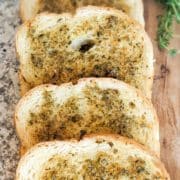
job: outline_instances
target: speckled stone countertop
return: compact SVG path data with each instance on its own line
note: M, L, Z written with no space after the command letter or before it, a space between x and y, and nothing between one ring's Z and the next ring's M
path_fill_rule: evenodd
M16 30L20 23L20 20L18 16L18 0L0 0L0 180L10 180L14 178L15 172L19 158L18 153L18 139L17 139L13 122L13 116L15 105L19 99L18 80L18 75L17 71L18 63L16 59L15 46L14 48L15 40L15 34Z

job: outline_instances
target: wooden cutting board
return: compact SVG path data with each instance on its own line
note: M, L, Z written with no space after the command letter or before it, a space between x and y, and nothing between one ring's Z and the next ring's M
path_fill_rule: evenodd
M146 26L146 30L150 36L153 43L156 62L155 65L155 74L153 92L153 103L157 111L160 123L160 131L161 153L161 158L170 174L172 180L180 180L180 54L174 58L168 57L167 52L160 52L158 49L157 44L155 40L156 39L157 21L157 17L162 11L161 6L157 5L157 3L152 0L144 0L145 12ZM172 41L172 46L180 49L180 40L177 39ZM176 34L180 34L180 27L175 25Z

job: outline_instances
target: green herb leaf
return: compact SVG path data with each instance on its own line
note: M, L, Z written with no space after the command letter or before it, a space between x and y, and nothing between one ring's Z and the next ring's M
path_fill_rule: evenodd
M167 11L164 15L158 17L159 23L158 25L157 38L159 45L160 48L162 49L166 49L168 46L170 42L170 40L172 37L173 32L172 27L173 19L173 15L171 11Z
M157 37L158 45L160 49L166 49L170 52L169 53L171 56L175 56L178 52L178 50L174 49L168 50L168 47L170 43L170 41L173 37L173 22L176 20L177 23L180 23L180 0L155 0L160 3L164 6L165 10L164 14L159 16L158 19L158 24Z

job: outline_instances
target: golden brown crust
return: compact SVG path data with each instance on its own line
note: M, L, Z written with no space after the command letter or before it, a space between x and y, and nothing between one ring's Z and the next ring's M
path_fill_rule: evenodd
M23 22L26 20L24 13L24 9L23 0L20 0L19 11L20 18L21 18Z
M21 144L20 148L19 152L20 150L20 156L22 157L27 151L27 149L23 146Z
M25 26L25 22L24 24L19 26L16 32L15 39L15 49L17 60L21 61L20 60L20 54L19 54L17 49L19 44L17 44L18 42L18 40L20 32L21 31L23 26Z
M136 146L137 149L140 149L144 151L144 152L148 152L148 154L149 154L155 158L158 158L157 154L145 146L136 142L135 140L129 138L116 134L112 134L104 133L106 134L99 133L95 133L97 134L89 134L84 136L83 139L83 140L90 139L96 139L100 138L108 140L114 140L122 142L123 140L124 144L130 144Z
M22 20L24 22L32 18L33 16L34 18L37 13L35 10L36 8L38 11L38 7L40 0L29 0L31 1L20 0L19 11L20 17ZM27 15L28 14L30 15ZM31 17L28 17L29 16Z
M32 87L31 88L30 84L27 83L23 77L21 73L22 72L19 72L19 76L17 77L19 77L20 89L20 95L22 96L26 95L24 94L29 91Z

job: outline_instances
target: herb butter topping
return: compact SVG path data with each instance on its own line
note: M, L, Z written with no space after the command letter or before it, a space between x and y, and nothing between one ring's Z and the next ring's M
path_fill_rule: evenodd
M154 180L167 180L160 172L156 171L153 172L153 167L152 163L146 161L139 157L130 156L126 159L124 156L124 160L117 155L116 159L111 155L107 153L103 152L98 152L94 157L81 160L81 157L75 162L66 160L66 158L63 158L58 155L55 155L48 160L43 166L40 176L39 180L65 179L78 180L80 178L85 179L100 180L119 179L123 178L128 180L129 179L138 179L142 180L146 179L149 180L153 179ZM72 160L77 154L75 153L71 153L67 156L71 156ZM116 154L115 152L114 150L114 154ZM113 147L110 148L114 149ZM122 162L125 161L125 163Z
M139 26L132 20L123 14L122 16L118 16L111 14L103 14L96 16L91 16L87 18L75 18L71 20L67 17L60 16L57 19L56 25L46 29L47 30L39 30L36 23L31 25L28 32L28 37L30 44L30 58L28 64L28 68L31 73L29 77L23 74L22 74L26 81L31 84L32 87L43 83L61 84L65 82L76 81L80 78L85 77L111 77L122 80L140 89L144 89L144 84L149 78L149 66L144 55L145 50L144 47L145 42L143 33Z
M148 121L146 113L140 114L142 115L137 115L133 112L136 108L136 104L134 100L129 101L125 101L121 96L121 92L116 89L100 89L96 83L92 83L84 88L80 94L73 95L65 100L62 104L54 100L52 96L53 92L49 91L43 91L43 100L42 104L38 107L38 111L34 110L35 111L30 110L30 114L27 126L27 130L32 138L33 144L43 141L57 139L62 139L75 138L80 139L83 135L87 134L100 132L103 133L116 133L136 140L143 144L148 144L149 139L147 137L152 136L152 121Z

